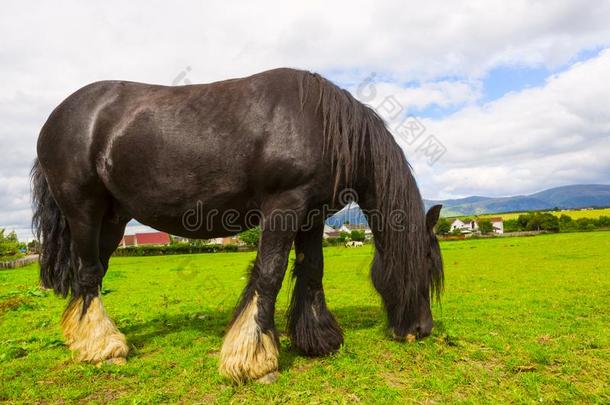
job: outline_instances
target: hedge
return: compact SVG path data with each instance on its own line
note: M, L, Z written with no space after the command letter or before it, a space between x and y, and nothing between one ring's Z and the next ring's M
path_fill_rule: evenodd
M182 254L205 253L228 252L238 252L238 246L233 244L226 245L218 244L210 244L195 246L188 244L173 244L164 246L160 245L131 246L117 249L114 253L114 256L148 256L165 255Z

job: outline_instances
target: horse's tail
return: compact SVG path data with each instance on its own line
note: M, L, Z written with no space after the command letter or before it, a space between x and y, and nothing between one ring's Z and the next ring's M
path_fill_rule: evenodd
M313 101L323 116L325 155L332 162L334 179L334 195L341 187L358 189L359 180L365 179L366 194L374 194L374 203L363 207L375 236L375 244L378 252L372 272L373 281L378 290L388 290L393 299L385 305L394 307L393 315L398 320L408 319L410 313L414 313L423 296L420 289L432 287L435 293L439 291L442 274L432 275L424 270L428 243L423 202L415 180L402 150L395 141L382 119L374 110L355 99L348 91L341 89L329 81L316 74L305 73L301 81L301 102L304 106L310 94L318 94L318 100Z
M56 294L66 297L71 289L73 277L71 262L71 242L70 231L66 220L50 191L47 180L39 161L36 158L31 173L33 212L32 227L35 235L40 245L40 253L39 258L41 283L46 288L52 288Z

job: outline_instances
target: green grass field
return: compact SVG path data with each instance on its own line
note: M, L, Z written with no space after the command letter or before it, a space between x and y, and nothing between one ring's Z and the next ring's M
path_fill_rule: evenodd
M431 337L412 343L398 343L387 338L379 299L368 280L368 269L372 252L370 246L359 249L326 248L326 292L329 304L345 331L345 345L335 356L309 360L292 351L285 335L281 335L281 376L275 384L233 386L217 375L219 349L231 311L245 282L244 272L254 253L227 253L180 256L113 259L104 287L104 300L108 311L128 338L132 350L126 366L76 364L62 341L58 322L65 302L37 288L37 266L0 272L0 401L17 402L176 402L357 402L514 402L518 403L565 402L610 403L610 232L593 232L446 242L442 244L447 285L442 305L434 308L436 327ZM279 298L276 319L280 332L285 329L285 313L289 297L286 282Z

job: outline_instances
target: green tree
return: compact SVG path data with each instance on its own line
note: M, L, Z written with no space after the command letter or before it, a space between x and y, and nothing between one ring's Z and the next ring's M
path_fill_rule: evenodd
M239 238L247 245L251 247L255 247L257 246L260 239L261 231L259 226L252 228L243 232L239 234Z
M606 216L600 216L597 221L597 226L601 228L605 228L610 227L610 217Z
M559 225L559 229L562 231L566 231L575 230L576 228L576 224L574 220L569 215L563 214L559 217L558 221Z
M510 219L504 221L504 232L514 232L523 231L523 229L517 219Z
M478 221L479 232L480 230L481 234L486 235L493 232L493 226L490 220L486 219L482 219Z
M576 223L577 229L583 231L591 230L591 228L592 227L588 226L592 224L592 220L588 218L580 218L575 221Z
M189 246L194 247L200 247L209 244L210 242L209 240L195 239L188 239L187 241Z
M535 212L524 216L522 214L519 218L520 225L522 223L526 223L525 229L529 231L539 231L543 230L555 232L559 231L559 220L554 214L546 213Z
M28 241L27 248L29 253L39 253L40 251L39 242L35 239L34 239L29 242Z
M365 240L365 234L363 230L352 230L350 236L352 241L359 241L364 242Z
M339 236L338 239L341 243L343 243L351 239L351 233L341 231Z
M0 257L8 257L16 255L19 253L19 243L15 232L14 231L9 234L5 236L5 230L0 228Z
M525 230L528 229L529 219L530 221L531 215L529 214L522 214L517 218L517 222L521 230Z
M442 235L447 235L451 230L451 223L446 218L442 218L438 220L438 221L435 228L437 234Z
M536 214L529 214L525 216L526 218L526 225L525 229L528 231L538 231L542 230L541 226L540 217Z
M558 232L560 228L559 223L559 219L554 215L550 213L544 213L540 214L537 214L539 218L540 228L543 230L554 232Z

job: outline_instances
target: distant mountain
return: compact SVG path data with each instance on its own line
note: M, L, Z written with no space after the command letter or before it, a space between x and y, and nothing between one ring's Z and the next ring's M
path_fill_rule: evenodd
M367 224L366 218L360 209L358 205L354 204L345 207L340 211L326 220L326 224L335 228L339 228L342 225L346 223L356 225L363 224Z
M443 200L424 200L426 207L438 204L443 204L442 216L473 215L482 214L551 209L556 207L566 209L593 207L610 207L610 185L571 185L546 190L529 195L493 198L487 197L469 197L461 199Z
M570 209L594 207L610 207L610 185L601 185L573 185L554 188L529 195L522 195L510 197L495 197L473 196L459 199L437 200L424 200L426 209L437 204L443 204L442 216L457 216L539 210L558 208L565 209ZM366 224L366 219L358 206L354 204L345 208L327 220L327 224L334 227L338 227L347 222L351 224Z

